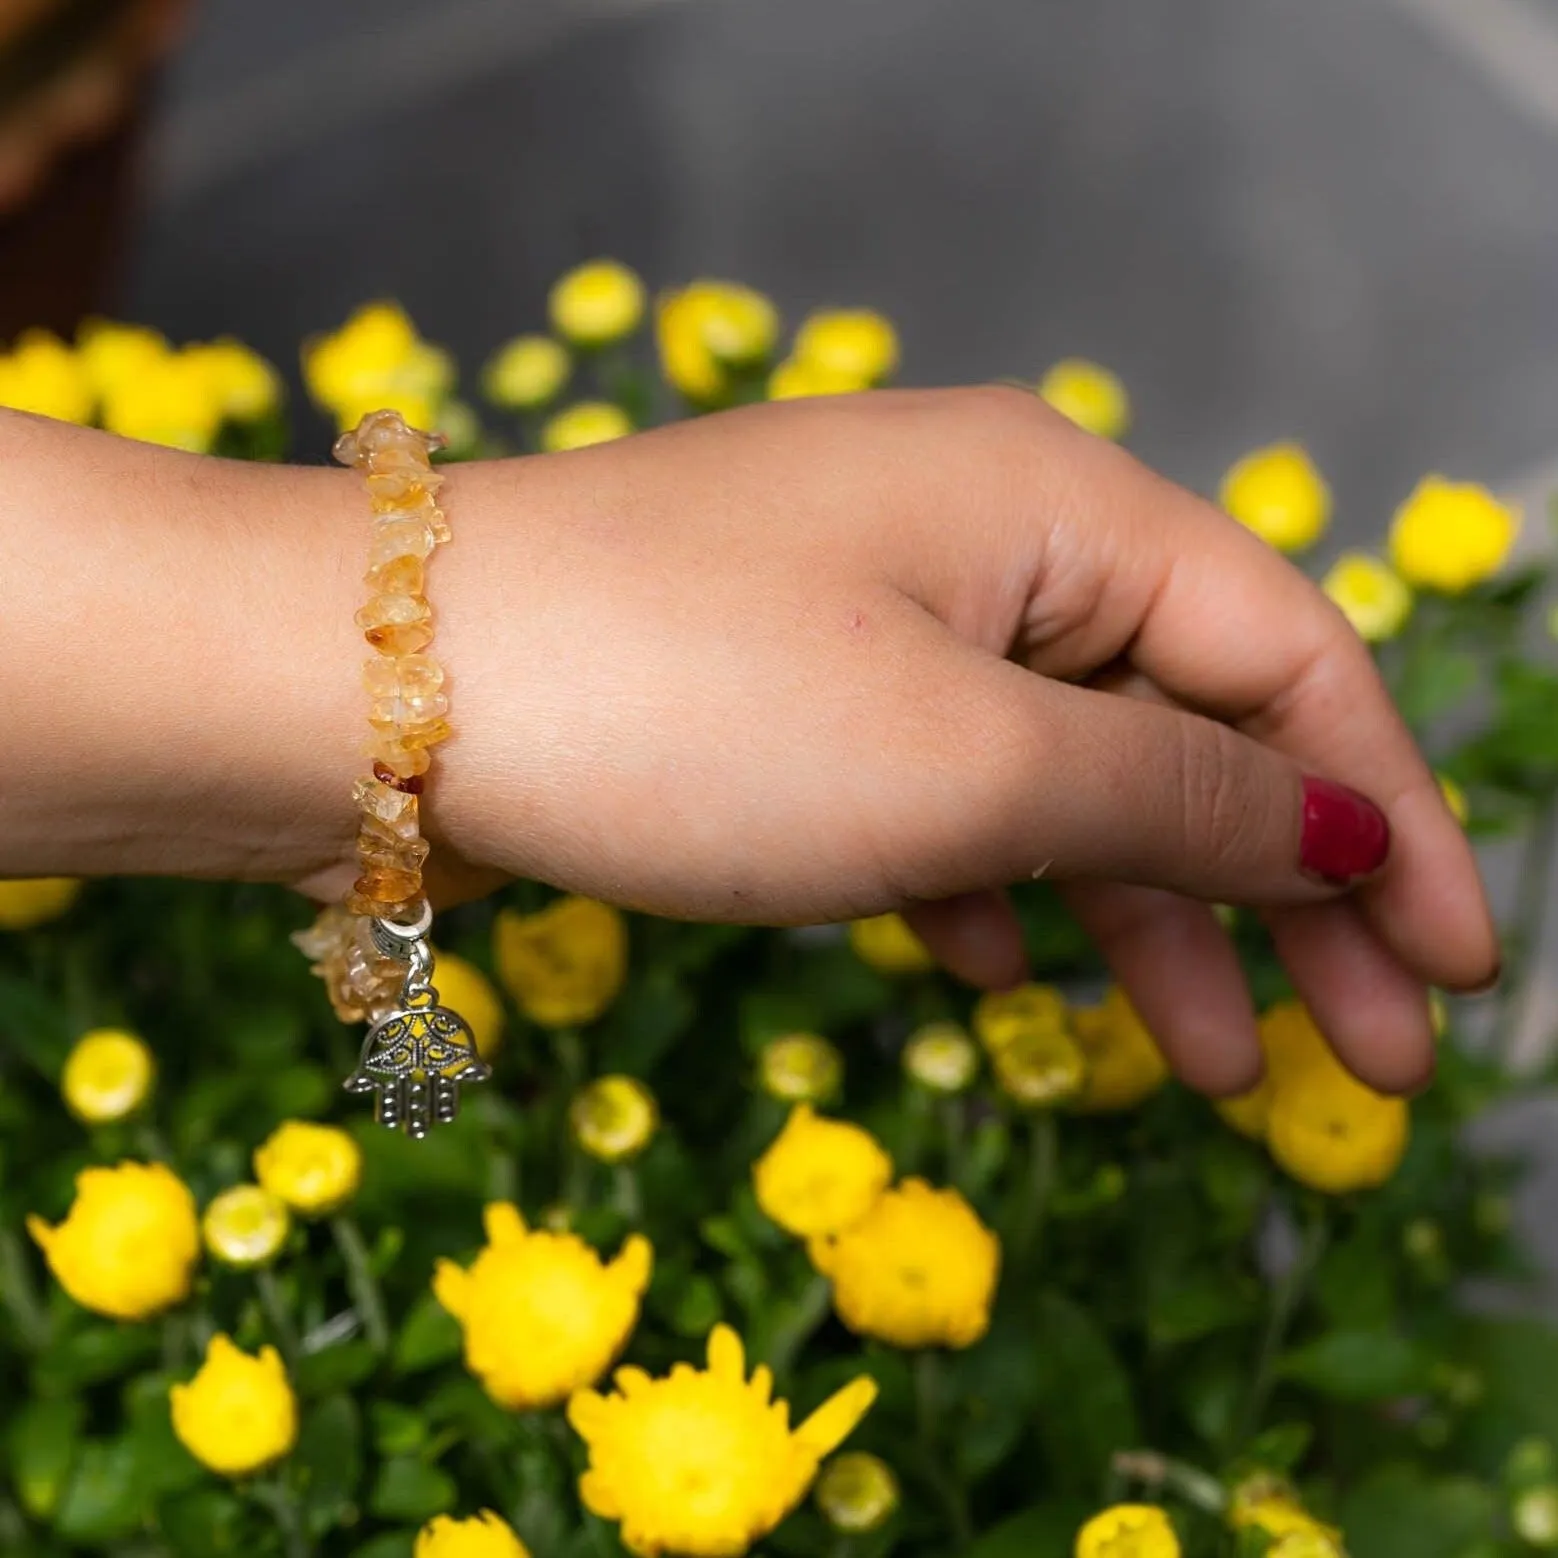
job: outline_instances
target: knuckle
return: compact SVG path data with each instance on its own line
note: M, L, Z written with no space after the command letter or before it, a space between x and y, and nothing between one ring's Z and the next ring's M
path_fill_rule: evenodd
M1180 804L1180 842L1184 851L1214 875L1232 874L1263 853L1272 823L1272 808L1262 786L1255 782L1243 737L1212 720L1190 717L1177 721L1175 761L1178 769Z

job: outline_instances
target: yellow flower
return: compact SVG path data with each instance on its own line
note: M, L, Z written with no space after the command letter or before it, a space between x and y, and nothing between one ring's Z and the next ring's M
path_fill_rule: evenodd
M151 1091L155 1070L152 1054L141 1039L125 1030L97 1029L84 1034L73 1047L65 1063L61 1080L61 1094L74 1115L89 1125L118 1121L137 1110Z
M1344 614L1361 637L1369 643L1386 641L1396 636L1404 626L1413 608L1413 593L1400 576L1383 561L1365 553L1347 551L1334 563L1322 581L1322 589Z
M531 334L518 336L505 344L488 363L483 376L483 387L488 398L496 405L514 410L536 410L550 404L560 394L572 372L572 360L566 346L549 336Z
M121 324L99 319L86 321L77 332L77 358L95 395L101 399L141 373L151 364L172 354L172 348L160 332L146 327Z
M1558 1488L1549 1482L1522 1490L1512 1502L1510 1512L1512 1526L1522 1542L1539 1549L1550 1549L1558 1545ZM1307 1553L1299 1558L1311 1558Z
M281 379L275 368L257 353L237 340L225 337L212 342L188 347L182 355L197 366L206 375L222 417L241 422L257 421L278 411L282 396Z
M1234 1530L1249 1529L1261 1530L1276 1543L1292 1535L1313 1535L1335 1542L1340 1536L1339 1532L1314 1518L1304 1507L1291 1487L1283 1479L1258 1473L1232 1492L1228 1512L1228 1523Z
M0 356L0 406L75 423L86 423L92 418L94 398L90 381L76 354L53 334L36 329L22 334L11 353Z
M484 1510L469 1519L458 1520L446 1515L436 1516L421 1529L415 1541L412 1558L530 1558L529 1550L504 1520L491 1510Z
M1521 511L1501 503L1481 485L1452 483L1438 474L1425 477L1395 513L1389 539L1390 556L1395 568L1409 584L1453 594L1461 593L1495 574L1506 560L1520 529Z
M593 1023L611 1005L625 978L628 948L626 924L619 910L594 900L571 896L560 898L538 913L525 916L508 909L498 915L494 932L494 956L499 977L528 1019L542 1026L557 1028Z
M1348 1558L1339 1536L1324 1530L1315 1529L1291 1532L1277 1539L1266 1551L1266 1558Z
M869 1410L878 1390L873 1380L861 1376L835 1394L795 1430L788 1427L788 1403L772 1401L772 1375L761 1366L748 1381L743 1346L734 1332L721 1324L709 1336L706 1372L678 1364L665 1379L653 1379L638 1368L618 1369L612 1396L583 1390L569 1401L568 1420L588 1445L589 1465L579 1484L584 1505L602 1519L619 1521L622 1543L639 1558L737 1558L776 1527L804 1497L822 1459L841 1443Z
M278 1196L258 1185L238 1185L218 1194L207 1207L201 1225L205 1246L214 1257L231 1267L244 1269L266 1265L279 1255L290 1233L291 1221L287 1205Z
M658 1107L653 1094L642 1082L625 1075L607 1075L593 1081L577 1094L570 1105L570 1128L575 1141L590 1156L607 1163L623 1162L641 1153L653 1137L658 1124Z
M652 1265L652 1246L639 1235L630 1236L615 1259L606 1264L590 1246L572 1233L528 1229L515 1205L495 1202L484 1210L487 1243L467 1270L444 1259L436 1264L432 1287L438 1300L462 1325L465 1363L497 1404L516 1411L556 1407L574 1391L597 1381L625 1346L636 1323Z
M193 1456L212 1471L231 1478L245 1478L287 1456L297 1439L297 1402L281 1358L274 1347L264 1346L256 1356L243 1352L223 1333L212 1336L201 1368L187 1384L174 1384L169 1393L173 1429L178 1439Z
M851 376L834 372L818 364L791 357L778 364L770 374L766 389L767 399L775 401L857 393L869 387Z
M1113 1112L1131 1109L1158 1090L1168 1077L1168 1067L1155 1041L1121 988L1111 987L1101 1006L1077 1009L1073 1015L1073 1030L1086 1064L1086 1080L1073 1105L1086 1112Z
M0 881L0 930L26 930L59 918L67 912L79 895L83 883L73 878L34 878Z
M878 385L890 377L898 365L900 352L897 335L889 319L870 309L826 310L813 313L801 324L793 348L793 358L828 375L851 381L856 389Z
M842 1084L843 1064L839 1050L826 1039L812 1033L795 1033L773 1039L764 1045L759 1058L759 1070L762 1088L770 1097L787 1102L823 1102L835 1095Z
M208 451L217 436L224 412L219 389L198 357L186 352L153 358L134 376L124 378L105 393L100 416L106 430L132 439L198 453Z
M1469 804L1463 789L1455 780L1444 774L1437 774L1436 778L1443 798L1448 808L1457 821L1464 827L1469 820L1470 814Z
M1232 1128L1255 1140L1264 1140L1276 1091L1313 1065L1324 1064L1329 1057L1329 1047L1306 1008L1297 1001L1274 1004L1260 1019L1258 1028L1265 1069L1261 1082L1247 1093L1213 1101L1218 1112Z
M1035 1028L1017 1032L991 1052L992 1067L1001 1090L1024 1107L1046 1108L1078 1098L1087 1081L1086 1063L1082 1050L1067 1027Z
M1250 452L1232 465L1221 480L1220 504L1236 520L1282 552L1297 552L1312 546L1327 529L1332 505L1330 490L1304 448L1295 442L1282 442Z
M51 1271L68 1294L83 1307L116 1319L143 1320L186 1299L200 1248L195 1202L187 1186L165 1165L123 1162L114 1167L91 1167L76 1174L74 1199L65 1221L52 1228L37 1216L27 1218L27 1229L44 1254Z
M1000 1265L1000 1243L956 1189L934 1189L922 1179L910 1178L880 1196L862 1218L835 1234L811 1240L808 1251L815 1268L832 1281L834 1309L850 1330L908 1349L940 1346L964 1348L979 1340L988 1328Z
M889 913L851 922L848 932L850 944L858 957L880 973L889 975L912 974L936 968L936 960L901 915Z
M453 364L447 353L421 339L406 314L396 303L376 302L357 310L338 331L310 340L303 349L303 374L310 393L321 405L333 412L342 431L354 427L363 415L375 409L396 409L411 427L431 428L453 384Z
M598 348L618 342L632 333L642 321L645 307L645 288L637 274L618 261L603 259L580 265L559 278L550 291L548 305L551 326L562 338L582 348Z
M504 1023L504 1012L500 997L487 977L471 962L452 953L436 951L434 978L442 1003L457 1012L470 1026L478 1052L483 1060L492 1061L500 1045Z
M817 1116L809 1103L795 1106L784 1128L753 1166L753 1184L759 1206L775 1223L801 1238L837 1232L864 1217L885 1189L892 1175L891 1158L871 1134L853 1123Z
M1160 1507L1149 1505L1119 1504L1105 1510L1088 1521L1077 1534L1074 1558L1180 1558L1181 1548L1167 1514Z
M728 369L753 367L769 359L778 333L778 315L771 301L757 291L734 283L699 279L681 290L663 293L656 305L656 337L662 372L668 383L690 401L709 405L726 397L732 387Z
M359 1187L362 1171L362 1151L354 1139L340 1128L296 1120L282 1123L253 1154L253 1166L258 1183L303 1217L321 1217L334 1212L351 1200Z
M1050 986L1029 983L1011 990L987 992L977 1000L972 1017L974 1031L988 1053L997 1053L1023 1032L1065 1030L1069 1020L1068 1006L1059 991Z
M1088 432L1113 441L1123 438L1130 426L1132 413L1128 394L1123 383L1110 371L1091 361L1073 358L1059 361L1047 371L1038 384L1038 395L1054 409Z
M1273 1158L1288 1174L1315 1189L1335 1195L1383 1184L1395 1171L1405 1154L1410 1130L1410 1110L1405 1100L1376 1093L1351 1075L1333 1056L1276 1087L1267 1124L1267 1144Z
M566 452L616 440L631 435L635 430L634 424L625 411L611 402L587 400L574 403L549 418L542 427L539 436L541 448L548 453Z
M978 1049L960 1024L949 1022L934 1022L922 1026L910 1036L903 1053L903 1065L909 1076L931 1091L950 1094L962 1093L972 1082L980 1065Z
M889 1466L878 1457L864 1452L850 1452L836 1457L827 1464L818 1479L815 1493L816 1503L833 1529L852 1534L863 1534L879 1529L897 1508L900 1498L897 1480Z

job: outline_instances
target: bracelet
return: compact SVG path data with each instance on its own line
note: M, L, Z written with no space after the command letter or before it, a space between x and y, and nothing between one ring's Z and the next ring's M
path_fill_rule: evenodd
M451 535L436 498L444 478L429 461L444 439L409 427L396 411L371 411L334 445L334 458L364 473L375 523L365 581L374 594L354 618L376 654L363 666L372 735L365 749L373 770L353 787L360 818L356 849L361 871L344 906L328 906L309 929L292 937L324 981L338 1018L370 1024L356 1068L343 1084L350 1093L374 1093L376 1120L418 1139L457 1116L461 1083L486 1080L491 1071L479 1058L469 1024L437 998L429 934L433 912L423 892L422 869L430 849L420 832L420 801L433 747L451 735L442 667L424 652L433 637L431 611L424 593L426 559Z

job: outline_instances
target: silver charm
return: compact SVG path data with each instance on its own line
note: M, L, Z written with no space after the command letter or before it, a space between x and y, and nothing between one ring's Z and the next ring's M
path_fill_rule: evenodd
M374 947L385 957L408 964L397 1005L370 1025L356 1068L343 1085L349 1092L375 1094L375 1119L387 1128L404 1130L413 1139L422 1139L435 1124L452 1122L457 1116L461 1083L487 1081L492 1071L479 1057L469 1025L453 1010L440 1004L433 978L434 958L426 937L433 917L427 903L411 925L374 917L369 928Z

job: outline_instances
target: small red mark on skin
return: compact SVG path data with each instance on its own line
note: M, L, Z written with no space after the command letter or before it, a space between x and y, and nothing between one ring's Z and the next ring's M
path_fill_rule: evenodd
M851 631L855 632L859 632L863 630L865 626L865 613L857 608L852 614L850 624Z

